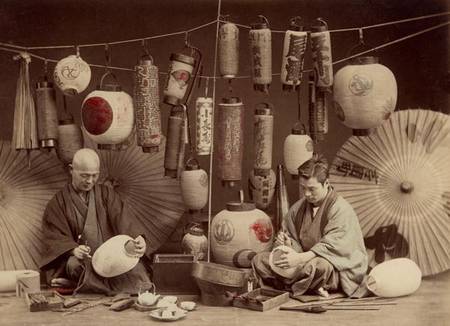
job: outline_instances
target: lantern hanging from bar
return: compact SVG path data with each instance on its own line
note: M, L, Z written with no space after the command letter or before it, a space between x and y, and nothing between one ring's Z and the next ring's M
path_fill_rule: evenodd
M288 195L286 186L286 182L284 174L284 167L281 163L277 167L276 193L277 198L276 199L276 204L277 208L274 223L273 222L275 234L277 234L282 228L282 222L284 217L287 213L290 207Z
M331 41L330 34L327 23L321 18L316 18L316 24L312 26L310 35L311 39L311 46L314 69L316 76L316 86L322 88L328 88L332 86L333 82L333 69L332 62Z
M316 83L315 79L317 75L313 73L310 73L308 85L309 91L309 127L310 135L314 142L323 141L324 135L328 133L328 114L326 106L326 102L325 93L327 91L323 88L316 87Z
M301 17L295 17L290 20L289 27L285 34L284 41L282 62L281 71L281 81L283 90L291 91L296 89L301 85L304 61L304 56L307 44L307 32L303 31L303 26L300 25Z
M235 183L241 180L242 174L243 144L244 145L243 123L244 113L244 106L239 97L231 97L229 98L223 98L221 103L219 104L218 121L218 148L219 170L219 175L223 185L233 187Z
M220 26L219 33L219 69L220 73L223 78L232 79L237 75L239 68L239 29L235 24L230 22L226 22Z
M90 93L83 101L81 111L82 123L88 137L98 144L98 149L114 149L115 146L126 140L132 132L134 124L134 114L133 101L130 95L122 91L115 75L108 70L102 77L98 89ZM105 79L109 76L113 77L114 82L109 84L104 83Z
M47 70L47 62L45 62L44 77L36 85L36 108L38 131L38 138L40 143L40 147L45 148L55 148L58 137L58 121L56 101L56 93L52 83L48 81Z
M180 180L181 192L183 200L190 213L194 213L199 211L207 204L208 198L208 176L205 170L201 169L199 164L197 160L193 158L187 160L184 171L181 174Z
M197 98L195 108L196 106L196 151L197 155L211 155L212 128L213 126L212 121L213 107L214 105L212 97L208 97L208 87L209 79L206 80L205 96Z
M158 151L161 140L161 115L159 107L159 81L158 68L153 63L153 58L148 54L148 50L144 48L145 53L141 58L138 65L135 66L134 97L134 103L136 126L137 144L142 147L143 152L149 153Z
M251 170L249 177L249 184L248 184L250 200L254 202L257 208L263 210L267 209L271 203L275 192L276 181L276 177L275 172L270 168L266 176L256 175L255 170Z
M298 167L306 161L312 158L313 152L313 142L311 138L306 133L304 125L299 121L294 126L290 135L287 136L284 142L284 160L286 168L291 175L293 179L298 179Z
M260 22L251 24L251 28L249 32L249 38L251 55L252 75L253 77L254 89L268 94L269 87L272 81L272 50L271 33L268 20L263 16L259 15Z
M76 47L77 55L70 55L62 59L56 64L53 76L55 83L61 90L65 95L69 96L73 96L79 94L85 90L88 86L90 82L91 78L91 71L90 67L80 56L79 52L78 47Z
M254 165L254 174L257 176L268 176L270 173L272 165L273 130L274 119L273 114L273 105L269 103L260 103L256 106L254 118L254 148L255 152Z
M164 161L165 175L174 178L178 178L180 167L184 158L186 120L186 105L177 105L172 107L168 121L167 136Z
M75 152L82 148L83 148L83 137L82 132L79 126L75 123L72 115L68 112L67 107L66 96L63 96L64 110L63 114L59 122L58 131L57 156L66 166L71 163Z
M164 89L164 97L163 99L164 103L171 105L176 105L183 102L184 97L188 88L190 80L197 62L193 54L175 53L171 53L170 60L169 69Z

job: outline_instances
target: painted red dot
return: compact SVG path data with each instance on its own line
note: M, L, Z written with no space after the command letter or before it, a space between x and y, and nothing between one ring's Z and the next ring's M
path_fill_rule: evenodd
M113 113L112 109L110 105L104 98L98 97L91 97L85 101L82 107L82 118L83 124L86 129L90 134L95 135L100 135L106 132L110 127L112 123L113 117Z

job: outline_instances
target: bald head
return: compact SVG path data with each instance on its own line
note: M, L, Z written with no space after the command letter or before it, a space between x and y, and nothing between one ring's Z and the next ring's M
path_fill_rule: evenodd
M77 151L74 155L71 166L72 182L73 187L78 191L90 191L98 180L99 176L100 166L100 160L98 155L93 149L84 148Z

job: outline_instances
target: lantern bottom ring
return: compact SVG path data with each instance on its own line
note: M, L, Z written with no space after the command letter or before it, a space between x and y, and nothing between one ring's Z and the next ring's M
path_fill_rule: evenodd
M44 139L40 140L40 147L45 148L51 148L56 147L56 139L48 138L50 139Z

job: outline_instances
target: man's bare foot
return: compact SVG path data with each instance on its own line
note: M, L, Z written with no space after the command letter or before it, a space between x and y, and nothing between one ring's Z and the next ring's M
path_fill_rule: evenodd
M329 297L329 294L327 290L326 290L322 287L320 287L320 288L316 290L317 294L320 296L327 298Z

